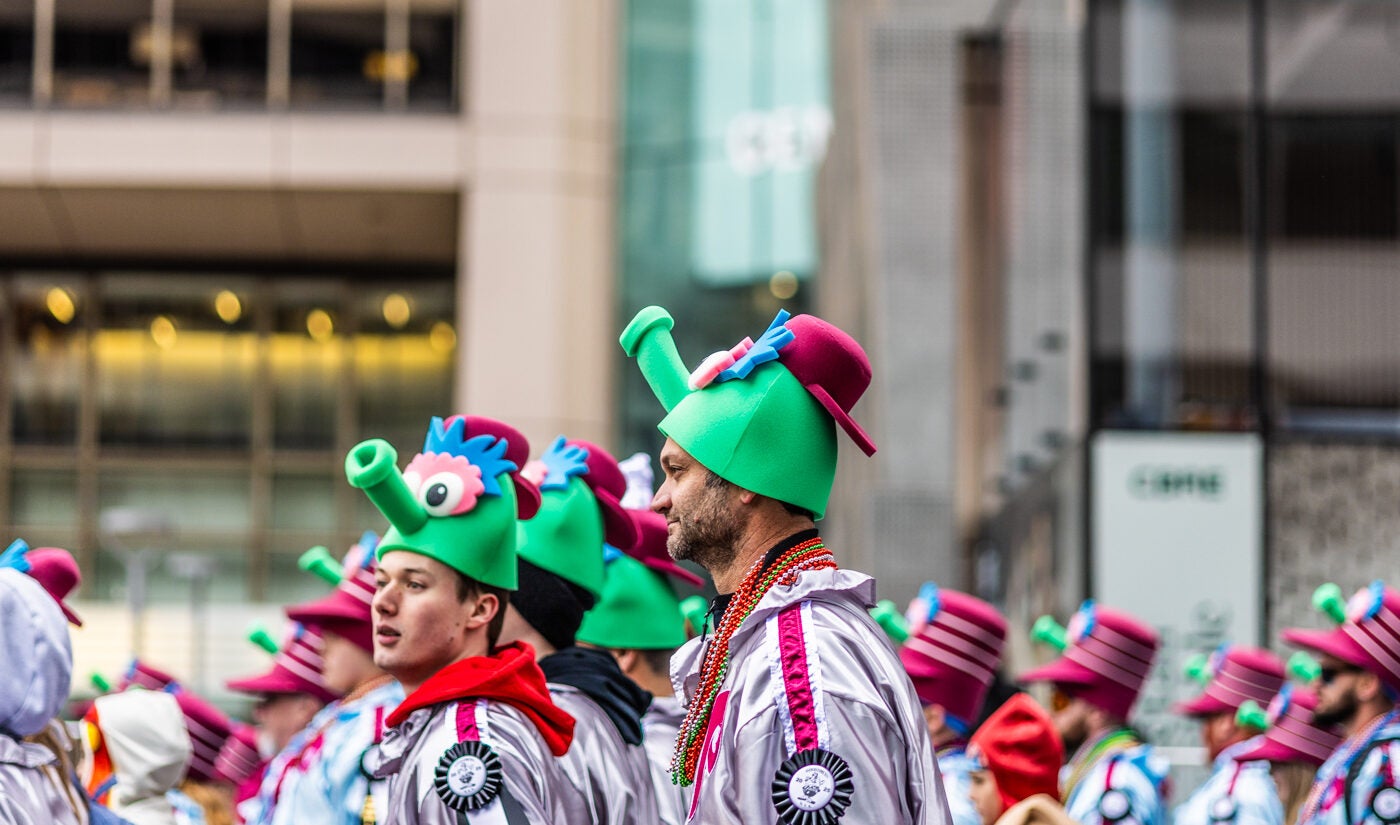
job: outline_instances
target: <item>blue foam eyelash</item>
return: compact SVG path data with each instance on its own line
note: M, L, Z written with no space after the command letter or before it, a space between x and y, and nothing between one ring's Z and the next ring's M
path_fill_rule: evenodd
M941 607L940 591L936 583L930 581L923 584L920 589L919 594L919 598L927 604L927 621L931 623L940 611Z
M603 549L603 556L605 565L609 565L624 555L619 549L609 544L605 543Z
M503 474L517 471L520 467L504 457L509 447L507 440L487 434L466 438L465 433L466 420L460 417L454 418L449 426L441 417L433 417L424 443L423 452L463 457L481 470L485 494L500 496L501 490L497 477Z
M786 310L780 310L774 320L755 343L732 365L721 372L715 380L719 382L747 378L754 368L760 364L779 359L778 351L793 341L795 337L794 333L783 325L791 316Z
M568 444L566 437L560 434L551 444L540 459L547 469L547 474L540 486L540 490L562 489L568 486L569 480L574 477L586 475L588 471L587 461L589 454L587 449L577 445Z

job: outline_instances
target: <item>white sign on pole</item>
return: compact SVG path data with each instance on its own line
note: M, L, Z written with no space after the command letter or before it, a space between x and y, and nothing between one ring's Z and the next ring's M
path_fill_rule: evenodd
M1121 609L1155 626L1163 642L1149 687L1137 706L1136 721L1159 746L1189 746L1200 742L1196 726L1169 713L1171 702L1200 692L1182 673L1184 663L1193 653L1208 652L1224 641L1257 646L1262 623L1263 563L1263 498L1262 443L1256 434L1101 432L1092 441L1091 569L1093 596L1102 604Z

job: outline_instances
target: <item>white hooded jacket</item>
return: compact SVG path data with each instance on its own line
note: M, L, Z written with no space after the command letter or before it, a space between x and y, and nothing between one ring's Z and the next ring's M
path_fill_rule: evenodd
M191 744L178 703L173 695L159 691L131 690L126 692L99 697L96 701L99 728L111 759L117 781L111 791L109 807L113 812L137 825L178 825L174 807L165 794L177 787L184 778L191 756Z

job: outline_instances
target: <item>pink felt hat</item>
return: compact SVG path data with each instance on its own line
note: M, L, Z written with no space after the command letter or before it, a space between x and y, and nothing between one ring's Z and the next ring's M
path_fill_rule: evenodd
M215 771L219 778L235 786L241 786L261 770L264 765L258 750L256 729L249 725L240 723L235 725L231 733L224 742L215 762Z
M994 607L984 601L960 592L938 588L927 582L909 608L909 636L900 647L899 656L923 704L938 704L961 725L968 726L976 722L985 696L999 666L1007 630L1006 621Z
M187 776L195 781L206 782L218 781L216 762L225 742L232 733L233 726L228 717L210 703L191 692L175 684L166 689L173 693L181 709L192 746L192 754Z
M1374 673L1392 689L1400 690L1400 594L1379 580L1358 591L1346 605L1345 619L1340 626L1332 630L1285 629L1280 636L1288 644L1322 653Z
M226 685L230 690L250 694L280 694L307 693L325 704L332 701L339 695L325 683L322 673L322 658L323 638L312 628L299 624L274 658L272 668L261 675L227 681Z
M650 510L627 510L629 517L634 520L639 536L639 542L627 553L651 569L684 582L694 587L703 587L703 579L691 571L679 565L671 558L667 549L668 530L665 517Z
M1320 767L1342 742L1343 732L1335 726L1319 726L1312 720L1317 701L1312 693L1286 684L1268 705L1269 727L1259 745L1236 756L1238 762L1265 760L1276 762L1303 762Z
M1234 714L1245 701L1253 701L1261 707L1266 706L1282 687L1285 680L1284 663L1274 654L1264 649L1236 646L1224 646L1212 655L1209 664L1211 678L1202 694L1188 701L1177 703L1173 708L1174 712L1185 716L1200 717L1224 713Z
M1050 682L1069 694L1122 719L1127 718L1150 672L1158 645L1158 635L1145 624L1123 613L1097 605L1089 599L1072 618L1067 629L1068 644L1060 658L1021 675L1021 682Z
M488 435L505 440L507 446L504 458L514 463L517 469L508 473L515 484L517 499L517 514L520 519L528 519L533 517L541 505L541 493L537 486L520 474L529 461L530 444L521 432L507 424L492 418L464 415L456 415L444 419L444 429L450 428L456 419L464 420L464 434L468 436ZM423 452L430 452L428 445L432 439L431 430Z
M138 659L133 659L114 689L117 693L134 686L150 690L163 690L172 685L178 684L175 677Z
M375 571L376 567L374 546L356 545L347 559L341 581L329 595L311 602L287 607L284 612L291 620L311 628L323 638L328 631L345 638L366 651L373 652L373 637L371 603L376 591Z
M77 613L64 600L81 582L81 575L76 559L65 549L47 547L30 549L25 555L30 567L28 574L37 581L52 598L56 601L69 622L81 628L83 623Z
M620 500L627 491L627 481L615 458L603 448L589 442L580 440L569 440L569 444L581 447L587 451L586 463L588 471L580 477L589 487L599 505L599 510L603 518L605 542L625 552L634 547L638 541L637 525L620 504Z
M835 326L815 316L797 314L783 325L794 334L794 339L782 349L781 362L868 456L877 452L874 442L851 416L850 411L869 386L872 374L870 363L863 349L851 336Z

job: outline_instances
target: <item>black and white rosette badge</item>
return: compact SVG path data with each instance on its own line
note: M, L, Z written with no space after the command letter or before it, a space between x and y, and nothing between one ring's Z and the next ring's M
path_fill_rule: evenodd
M1116 788L1108 788L1099 799L1098 810L1102 820L1109 822L1119 822L1127 818L1131 812L1131 800L1125 792Z
M1209 809L1209 817L1213 822L1224 823L1234 821L1238 810L1238 806L1233 796L1227 794L1214 800Z
M773 782L772 793L779 820L786 825L835 825L849 806L854 789L853 776L846 762L834 753L820 749L812 749L801 752L785 761L778 769Z
M1386 825L1394 825L1400 822L1400 788L1388 784L1377 789L1372 796L1370 803L1371 810L1375 817Z
M824 704L819 645L814 635L804 629L810 625L810 603L802 602L783 609L766 620L766 647L770 662L770 672L774 675L772 696L781 723L787 759L778 767L770 790L779 821L785 825L836 825L850 806L855 788L853 773L846 761L832 750Z
M457 743L444 752L435 769L434 786L438 796L450 807L463 813L479 809L491 803L498 795L502 786L502 769L500 759L488 745L476 740L468 740Z

